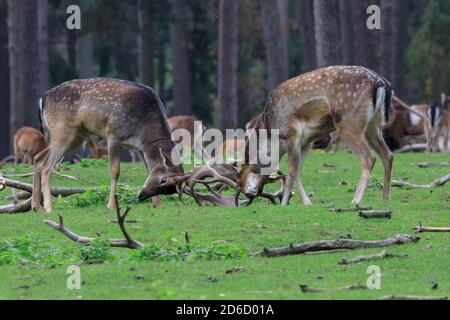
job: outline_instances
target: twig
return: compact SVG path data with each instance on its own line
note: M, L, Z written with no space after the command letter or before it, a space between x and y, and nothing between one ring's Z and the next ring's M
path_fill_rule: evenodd
M448 233L450 232L450 228L436 227L423 227L421 222L419 226L414 228L414 229L416 232L417 233L423 233L427 232L436 233Z
M111 247L115 247L133 249L139 249L144 247L143 244L133 239L126 229L125 224L126 219L131 209L130 207L127 207L124 214L121 214L121 210L118 204L118 197L119 196L115 195L116 207L117 218L120 229L126 240L120 240L114 239L108 240L111 246ZM50 220L46 220L43 222L52 228L60 232L73 241L83 245L90 245L97 238L90 238L78 235L68 229L64 225L64 220L63 216L59 215L59 224L54 222Z
M450 167L450 162L443 162L437 163L427 162L423 162L421 163L417 163L416 165L421 168L436 167Z
M345 265L358 264L358 263L370 260L374 260L388 258L393 258L395 257L400 258L407 257L404 255L398 255L387 253L387 251L383 251L381 252L382 253L365 256L359 256L353 259L351 259L343 258L339 264L341 265Z
M304 254L308 252L327 251L341 249L346 249L350 250L371 248L384 247L395 245L399 245L416 242L420 240L420 237L408 235L398 235L393 237L382 240L374 241L366 241L343 239L328 241L327 240L310 242L296 245L292 244L286 247L267 249L267 248L259 252L252 253L254 256L269 257L276 257L292 255Z
M359 216L366 219L375 218L389 218L389 220L392 216L392 211L386 210L379 210L381 211L376 210L374 211L360 211Z
M421 296L401 295L390 295L388 296L384 296L377 299L380 300L448 300L448 297L444 296Z
M300 284L300 288L303 293L313 293L332 292L337 291L356 290L361 290L368 289L368 287L367 286L359 285L353 285L335 288L314 288L304 284Z
M401 188L403 187L411 189L432 189L432 188L444 186L446 183L450 181L450 174L436 180L429 184L424 185L412 184L403 180L396 180L392 181L392 186Z

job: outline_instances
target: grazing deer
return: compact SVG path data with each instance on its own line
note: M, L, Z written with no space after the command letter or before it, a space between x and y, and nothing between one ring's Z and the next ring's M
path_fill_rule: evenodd
M294 185L295 184L305 205L311 204L299 177L305 158L314 141L336 131L342 140L358 157L361 164L362 174L353 199L354 205L361 202L376 160L373 150L380 156L385 169L384 184L384 199L389 201L393 156L383 140L381 128L389 120L392 92L388 81L371 70L356 66L335 66L314 71L289 80L282 84L271 93L261 118L256 127L256 135L260 129L279 129L279 160L287 153L289 173L285 183L282 205L287 205ZM264 188L264 184L270 182L270 177L261 174L262 164L250 164L246 162L241 168L238 179L239 189L248 197L253 198ZM246 149L246 160L250 158L248 143Z
M450 138L450 97L443 93L441 97L442 101L442 106L440 116L437 122L436 129L436 139L435 141L436 145L436 149L445 152L450 152L450 146L449 142Z
M171 128L173 132L177 130L187 130L191 138L191 142L185 141L181 142L184 148L189 148L193 149L194 153L197 157L197 158L202 159L203 153L203 147L202 140L203 134L206 128L201 125L196 125L196 122L200 123L200 120L195 117L191 116L176 116L168 119Z
M37 154L48 148L48 144L44 135L39 131L33 128L29 127L23 127L17 131L14 137L14 149L15 163L26 163L31 165L34 163L34 159Z
M44 209L47 213L52 211L50 184L50 175L54 167L63 156L78 146L92 134L107 140L111 177L111 189L108 207L116 210L115 196L120 170L120 150L122 145L137 149L143 157L149 176L138 196L141 201L163 194L176 194L180 176L184 175L182 166L173 162L171 156L174 145L163 104L159 98L152 89L146 86L125 81L102 78L97 79L75 80L64 83L48 91L41 101L41 117L44 130L49 132L51 137L51 144L49 148L36 156L33 183L33 195L32 206L34 210L40 210L42 194L44 201Z

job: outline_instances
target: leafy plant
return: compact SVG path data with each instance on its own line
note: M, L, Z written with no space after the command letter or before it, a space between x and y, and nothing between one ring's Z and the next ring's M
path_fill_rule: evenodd
M95 239L90 246L79 247L79 254L82 260L88 262L103 262L113 260L115 257L115 251L111 247L108 241L104 239Z

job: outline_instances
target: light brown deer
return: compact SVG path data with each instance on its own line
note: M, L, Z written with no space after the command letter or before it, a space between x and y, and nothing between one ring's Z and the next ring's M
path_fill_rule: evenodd
M281 159L287 152L289 173L285 183L282 204L287 206L292 189L295 184L305 205L312 204L299 178L299 174L312 143L336 130L343 141L355 154L361 163L362 174L353 199L354 205L361 202L376 160L374 151L380 156L385 169L384 184L384 199L389 201L393 156L383 140L381 127L388 122L392 93L389 82L371 70L355 66L335 66L314 71L289 80L282 84L271 93L261 118L256 127L256 135L260 129L279 129L280 143L279 158ZM245 163L239 172L238 183L239 189L249 198L256 197L270 178L260 174L261 164L253 164ZM246 150L246 160L250 158L248 144Z
M443 93L441 97L442 101L442 107L440 115L438 122L436 126L436 149L445 152L450 152L450 146L449 142L450 138L450 97Z
M138 196L141 201L163 194L176 194L180 178L184 175L182 166L172 161L171 155L174 147L170 129L162 102L152 89L146 86L120 80L101 78L96 79L75 80L64 83L46 93L41 101L41 118L44 129L50 133L51 141L50 147L36 156L33 183L33 195L32 206L34 210L41 210L42 193L44 202L44 209L47 213L52 211L52 207L50 187L50 175L53 169L60 159L74 148L78 146L92 134L107 140L111 175L111 191L108 207L116 210L115 196L120 170L120 150L122 145L137 149L141 153L150 176Z
M34 159L37 154L48 148L48 144L44 135L39 131L34 128L30 127L23 127L17 131L14 137L14 143L13 141L14 149L15 163L18 164L19 163L34 164Z
M194 152L198 159L202 159L203 153L202 137L205 130L205 126L201 125L196 126L196 122L200 124L200 120L193 116L175 116L168 119L171 128L173 132L177 130L186 130L189 134L191 138L191 142L185 141L181 142L184 148L191 148Z

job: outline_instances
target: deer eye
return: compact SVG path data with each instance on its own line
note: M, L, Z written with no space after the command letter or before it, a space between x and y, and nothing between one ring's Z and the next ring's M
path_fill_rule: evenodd
M165 178L161 180L160 184L162 185L167 183L167 179Z

